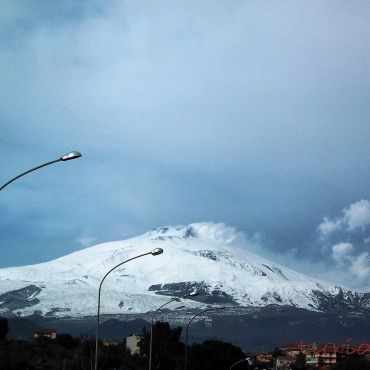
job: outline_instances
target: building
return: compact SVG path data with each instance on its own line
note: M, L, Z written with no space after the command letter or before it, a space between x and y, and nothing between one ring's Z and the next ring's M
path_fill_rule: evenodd
M291 344L280 347L279 352L280 356L278 356L275 363L276 369L283 370L290 369L292 364L306 364L309 368L330 369L339 363L351 357L358 358L370 359L370 344L364 343L357 345L344 344L338 345L333 343L319 344L304 344L302 342L299 344ZM269 355L258 356L263 361L260 361L261 364L266 363Z
M321 345L315 344L307 348L303 348L303 353L307 354L306 355L306 364L310 366L328 366L335 365L337 361L337 352L334 344L329 344Z
M337 361L337 358L336 353L318 353L313 352L306 354L306 364L309 366L326 366L335 365Z
M296 356L301 353L302 353L302 350L300 346L296 344L289 344L279 348L284 355L289 356Z
M132 354L138 354L140 350L139 345L140 339L141 341L141 336L139 335L132 335L128 337L126 337L126 347L132 356Z
M102 340L102 345L106 347L114 346L118 346L120 343L121 342L105 339Z
M55 329L47 328L43 329L40 329L35 331L34 334L34 339L40 338L42 337L52 339L56 339L57 333Z
M301 352L305 357L306 365L314 367L335 365L337 361L337 348L332 344L328 344L322 345L313 343L309 345L297 344L291 344L280 348L283 354L287 356L293 356L296 358Z
M267 366L272 363L273 359L273 356L271 352L256 356L256 360L258 364L265 365Z
M276 359L276 370L290 370L293 363L295 363L296 357L294 356L278 356Z

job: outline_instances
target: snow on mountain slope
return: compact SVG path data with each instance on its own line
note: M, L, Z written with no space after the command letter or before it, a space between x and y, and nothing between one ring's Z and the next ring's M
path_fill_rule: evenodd
M95 314L98 286L105 273L124 260L160 247L164 250L164 254L157 256L149 255L127 263L113 271L103 283L101 313L117 314L146 312L155 309L168 300L170 296L181 296L196 288L201 294L200 299L205 304L225 304L247 306L264 306L271 303L292 305L312 309L320 309L324 299L327 305L339 294L344 294L344 302L355 295L356 303L359 298L356 293L348 292L330 284L293 271L241 248L242 243L238 239L238 234L233 229L222 224L200 223L187 226L159 228L138 237L122 241L100 244L42 264L4 269L0 270L0 313L12 313L24 316L37 312L47 316L70 316L75 317ZM199 303L187 300L168 307L173 309L181 305L188 307L199 307Z

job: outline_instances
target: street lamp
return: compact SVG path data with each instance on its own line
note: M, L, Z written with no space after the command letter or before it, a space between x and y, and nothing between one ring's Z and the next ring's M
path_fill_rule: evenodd
M187 370L187 358L188 340L188 335L189 327L192 321L197 317L204 313L217 310L225 309L225 306L224 306L219 307L206 309L193 316L190 320L187 325L186 331L185 350L185 356L184 363L185 361L184 370Z
M10 180L0 187L0 191L2 190L8 185L17 179L29 173L41 168L57 162L64 161L72 160L78 158L82 156L79 152L75 151L72 151L55 160L42 164L24 172Z
M156 310L152 316L151 321L150 340L149 359L149 370L151 370L152 366L152 355L153 335L153 328L154 320L158 312L165 306L174 301L178 301L180 299L176 297L171 299L162 305ZM190 293L185 295L182 297L183 299L190 298L197 296L199 293L196 291L194 291Z
M155 249L149 252L133 257L122 262L117 265L111 269L106 273L101 281L99 286L98 297L97 321L96 334L95 358L95 370L98 370L98 344L99 337L100 315L100 308L101 288L104 281L107 276L114 270L120 266L128 262L141 257L148 255L156 256L162 254L164 249L160 248L155 248Z

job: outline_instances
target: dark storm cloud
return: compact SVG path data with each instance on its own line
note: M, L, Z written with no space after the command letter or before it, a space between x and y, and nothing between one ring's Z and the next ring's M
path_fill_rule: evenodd
M208 220L226 222L252 234L260 230L266 237L268 249L279 254L295 251L296 255L313 260L321 255L312 235L325 215L337 216L343 208L361 199L369 199L369 105L370 73L368 40L370 35L370 4L341 2L263 2L259 1L203 2L68 2L58 5L49 3L6 1L1 17L0 78L1 91L0 134L1 176L5 181L22 170L72 149L80 150L85 156L80 160L56 165L24 179L1 194L0 203L3 257L1 266L39 261L58 256L87 244L126 237L160 225Z

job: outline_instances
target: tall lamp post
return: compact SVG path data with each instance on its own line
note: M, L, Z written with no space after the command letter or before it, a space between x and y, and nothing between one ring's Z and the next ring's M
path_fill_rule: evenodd
M45 167L52 164L57 162L64 161L72 160L78 158L82 156L80 152L74 151L72 151L55 160L42 164L24 172L13 178L4 184L0 187L0 191L2 190L8 185L19 178L27 174L43 167Z
M151 321L150 341L149 358L149 370L151 370L152 366L152 356L153 336L153 328L154 320L159 311L165 306L175 301L177 301L180 299L177 297L171 299L162 305L156 310L152 316ZM190 293L183 296L182 298L184 299L197 296L199 293L196 291L194 291Z
M191 322L197 317L203 314L204 313L217 310L225 309L225 306L220 306L222 307L211 308L201 311L195 315L191 318L187 325L186 331L185 350L184 369L185 370L187 370L187 361L188 343L188 333Z
M245 362L243 361L248 361L248 358L246 358L241 360L240 360L231 365L232 366L228 369L231 370L232 370L232 368L240 363Z
M163 253L163 249L161 248L155 248L155 249L149 252L133 257L122 262L115 266L106 273L101 281L99 286L98 297L97 321L96 334L95 358L95 370L98 370L98 344L99 336L100 316L100 308L101 292L101 288L104 281L107 276L114 270L120 266L128 262L133 260L147 255L151 255L155 256L159 255Z

